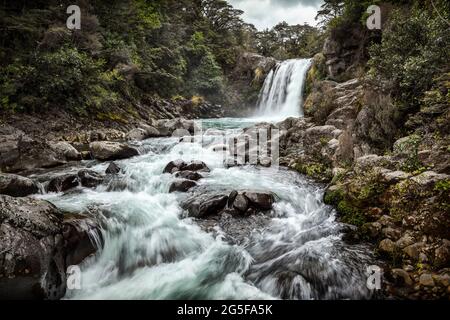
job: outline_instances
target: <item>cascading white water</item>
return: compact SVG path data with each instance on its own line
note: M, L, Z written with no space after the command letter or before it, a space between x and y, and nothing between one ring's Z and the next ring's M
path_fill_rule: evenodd
M346 244L342 239L344 226L336 221L333 209L322 202L323 188L307 180L296 172L274 168L244 167L224 168L222 154L212 151L212 145L196 143L180 143L178 138L147 139L141 143L142 156L117 162L125 171L96 189L81 188L62 194L47 194L39 196L50 201L66 212L80 213L92 210L95 215L102 217L104 228L102 235L104 246L95 256L88 259L82 264L81 289L68 290L66 298L71 299L346 299L370 298L371 294L366 285L366 268L373 263L364 246ZM236 221L238 230L247 225L255 229L246 239L245 243L235 244L224 241L220 229L217 235L205 232L195 220L186 217L180 204L188 195L180 193L169 193L169 187L176 177L161 173L167 163L178 158L185 160L203 160L211 169L193 190L194 197L208 191L220 190L228 193L234 190L261 190L273 192L278 196L272 215L267 217L267 224L262 228L252 224L251 220ZM203 122L203 126L229 132L242 131L241 127L249 124L247 119L217 119ZM108 164L93 161L81 164L100 173L104 172ZM58 173L76 172L79 168L66 168Z
M275 69L269 73L265 81L259 97L257 116L263 118L272 117L276 118L299 117L303 115L302 107L303 103L302 97L307 73L311 65L311 59L291 59L278 64Z

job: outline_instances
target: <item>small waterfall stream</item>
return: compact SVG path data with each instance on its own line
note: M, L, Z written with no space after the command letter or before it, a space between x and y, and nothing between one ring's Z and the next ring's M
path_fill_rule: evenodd
M311 65L311 59L291 59L279 63L274 70L269 73L264 83L259 97L258 106L257 117L268 118L277 118L298 117L303 115L302 107L303 103L302 97L307 73Z

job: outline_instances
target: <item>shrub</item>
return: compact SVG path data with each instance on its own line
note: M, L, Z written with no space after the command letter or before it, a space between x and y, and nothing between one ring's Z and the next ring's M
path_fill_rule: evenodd
M446 22L436 15L432 15L424 10L413 10L405 14L399 11L394 12L384 32L381 44L374 44L370 50L371 59L369 63L371 70L371 77L387 81L391 90L401 103L401 108L407 112L416 110L423 93L431 87L433 78L437 74L446 66L448 67L448 53L450 49L450 36Z

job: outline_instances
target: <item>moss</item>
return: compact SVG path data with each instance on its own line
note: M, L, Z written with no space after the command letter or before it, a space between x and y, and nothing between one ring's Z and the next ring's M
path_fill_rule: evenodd
M338 205L337 208L338 213L341 215L341 220L342 222L354 225L358 227L360 227L367 222L367 220L364 214L356 207L346 200L341 200Z
M336 205L344 198L344 194L343 190L335 186L331 188L330 188L325 192L324 199L324 203L330 205Z
M102 112L98 112L96 116L98 120L103 121L107 121L107 120L120 123L127 124L128 122L128 121L125 117L120 114L115 113L111 112L104 113Z
M442 191L446 192L450 191L450 179L445 179L447 180L442 180L437 182L435 185L434 190L437 191Z
M330 168L323 164L319 163L308 163L304 164L295 164L294 169L301 173L318 180L321 181L330 181L332 178L332 174Z
M205 103L205 98L202 96L195 95L191 98L191 102L194 107L196 107L204 103Z

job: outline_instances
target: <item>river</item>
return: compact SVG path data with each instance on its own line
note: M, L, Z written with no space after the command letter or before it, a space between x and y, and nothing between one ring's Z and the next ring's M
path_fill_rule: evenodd
M283 168L251 166L224 168L222 153L212 151L210 138L206 135L203 142L181 143L178 138L154 138L137 143L141 152L140 156L116 162L125 170L115 181L90 189L80 187L67 193L44 194L39 197L50 201L63 210L70 212L82 212L90 209L102 216L104 223L102 234L105 243L96 255L85 260L81 266L81 289L68 290L65 299L353 299L370 298L371 294L366 285L366 269L373 261L366 246L346 244L342 239L346 226L336 221L335 210L322 202L324 186L315 183L300 174ZM262 224L249 225L253 231L237 242L229 241L223 231L216 228L215 232L206 232L196 220L187 217L180 204L186 197L209 190L232 191L249 189L274 192L279 198ZM199 186L188 193L169 193L169 187L175 178L171 175L162 173L167 163L176 159L204 161L211 170L199 182ZM227 119L202 120L203 129L213 128L234 135L253 123L252 119ZM79 165L56 170L53 175L77 171L81 165L103 174L108 164L94 161L83 161Z

